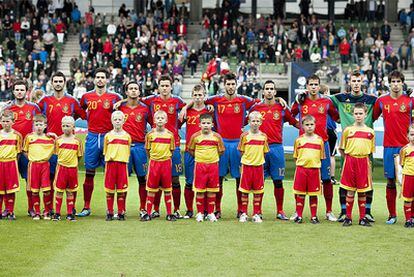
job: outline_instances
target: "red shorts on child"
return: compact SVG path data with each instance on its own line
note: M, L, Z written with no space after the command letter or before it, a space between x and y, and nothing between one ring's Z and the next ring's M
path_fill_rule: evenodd
M244 193L262 194L264 191L264 169L263 165L258 166L254 166L246 165L242 164L241 169L241 176L239 190L240 191Z
M306 168L301 166L297 166L295 172L293 188L295 194L315 196L321 194L321 183L320 168Z
M19 182L18 171L17 160L12 160L14 161L1 161L0 164L0 194L6 194L13 193L19 191Z
M372 190L372 182L371 169L369 157L354 157L346 154L344 162L340 182L340 186L345 189L348 190L360 192L364 192Z
M31 192L47 191L51 190L50 181L50 165L48 161L43 161L45 162L29 162L28 169L28 182Z
M67 191L70 192L74 192L78 190L78 171L77 167L69 167L63 166L58 164L57 167L55 175L54 186L55 190L59 192L63 192Z
M414 176L410 175L403 175L402 183L402 187L401 192L402 190L402 198L405 200L403 201L412 202L414 199Z
M127 163L123 162L112 161L108 161L105 165L105 177L104 181L105 191L108 193L112 193L119 192L117 193L127 192L128 188L128 168Z
M193 190L197 192L219 192L219 167L218 163L205 163L195 162L194 171L194 177L193 186L194 186Z
M146 189L150 192L158 192L159 190L166 191L172 191L172 163L171 159L169 159L164 161L160 161L150 160L148 169Z

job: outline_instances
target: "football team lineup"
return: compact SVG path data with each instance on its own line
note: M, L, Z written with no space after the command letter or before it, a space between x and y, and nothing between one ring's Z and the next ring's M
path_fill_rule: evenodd
M307 78L305 92L298 95L290 108L284 100L278 97L274 81L268 80L263 85L263 99L253 99L236 93L236 77L232 72L224 75L224 93L206 98L206 91L203 85L194 85L191 102L185 104L181 98L172 95L172 81L168 75L161 76L157 95L140 98L141 85L133 80L124 86L125 99L107 90L108 72L104 67L95 71L95 89L84 94L79 101L65 93L65 75L57 71L51 78L54 94L41 98L37 104L26 101L28 90L26 82L17 79L13 86L14 101L2 108L0 139L0 198L2 217L15 221L15 194L20 190L27 191L27 213L35 220L62 220L62 201L66 196L66 220L71 221L91 215L91 202L97 168L104 167L104 187L106 198L106 221L125 220L129 175L134 172L138 181L140 221L149 221L160 216L160 206L162 195L166 211L166 220L173 221L184 218L194 218L198 222L206 221L217 222L222 216L223 181L228 174L235 179L238 222L263 222L262 207L265 177L269 177L274 187L277 220L289 220L284 211L285 188L283 182L286 169L283 142L283 127L284 121L299 129L299 136L295 139L293 155L295 165L293 187L295 211L290 220L299 224L304 222L305 197L309 195L310 222L318 225L318 196L323 195L325 207L323 217L332 222L338 221L345 227L353 225L352 211L355 200L359 213L357 225L370 228L375 220L371 212L373 197L371 156L375 151L375 134L372 124L382 116L384 122L383 159L388 217L385 223L390 225L397 223L397 181L402 184L401 195L404 201L404 227L413 228L414 170L414 128L411 124L413 101L403 90L404 76L400 71L390 72L389 79L390 92L378 98L364 93L361 89L363 78L359 72L352 72L349 83L352 92L329 95L329 88L320 84L319 76L312 75ZM341 154L341 169L339 193L340 213L336 218L332 209L334 194L334 171L336 150ZM83 207L77 213L75 205L79 188L78 169L81 156L85 162L85 178L83 184ZM79 118L88 120L88 132L85 143L74 133L75 120ZM186 123L184 158L181 156L179 130ZM343 132L337 144L336 123L341 124ZM185 201L186 211L183 215L180 211L182 193ZM180 175L185 172L185 186L180 184ZM250 193L252 196L252 214L248 210ZM153 128L147 133L147 124ZM25 181L19 182L19 174ZM242 131L247 124L248 131Z

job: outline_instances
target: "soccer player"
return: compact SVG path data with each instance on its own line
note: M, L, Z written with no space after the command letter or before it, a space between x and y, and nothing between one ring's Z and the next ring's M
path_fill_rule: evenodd
M214 213L214 208L216 196L215 194L219 191L219 157L224 151L224 145L221 136L217 133L212 131L213 123L213 116L207 112L199 115L198 119L201 130L192 135L189 141L187 150L189 154L195 157L194 173L192 177L193 178L194 190L197 194L196 199L197 210L196 221L201 223L204 219L204 211L207 211L207 219L213 222L218 221ZM207 194L207 208L205 205L205 194ZM187 113L187 120L189 120L191 113ZM197 94L193 89L193 95ZM198 99L194 99L196 104Z
M351 74L349 83L351 91L350 93L341 93L332 95L331 98L339 113L342 131L343 130L354 123L353 108L356 103L364 103L367 108L367 116L365 119L365 123L368 127L373 128L373 110L377 97L363 93L362 89L363 77L358 71L355 71ZM346 216L346 190L340 187L339 192L341 208L341 212L338 218L338 222L343 222ZM371 206L373 199L373 191L366 191L366 218L371 222L375 222L374 218L371 213Z
M181 98L176 96L172 95L172 79L167 75L162 75L160 78L158 87L159 95L152 95L140 100L149 107L151 114L151 121L154 128L155 126L155 120L153 120L155 113L159 110L165 111L168 117L166 125L166 129L173 133L176 146L172 158L172 191L174 206L174 216L179 219L183 218L179 210L181 202L181 190L179 178L182 172L182 165L180 149L180 138L178 133L179 125L178 115L180 110L186 105ZM154 207L154 212L151 217L159 217L159 206L161 194L160 191L155 198Z
M315 133L323 139L325 148L324 152L326 156L322 161L321 168L321 177L323 184L323 191L326 207L326 219L330 221L336 221L337 219L332 212L333 187L331 179L330 168L330 153L327 130L328 116L329 116L335 121L339 119L339 115L332 102L329 98L321 94L320 93L320 78L316 75L311 75L307 80L307 93L301 104L295 102L292 107L292 113L295 117L298 113L301 119L307 115L312 115L316 120ZM304 134L304 129L300 128L300 134Z
M237 149L241 152L241 175L239 191L241 192L241 210L242 214L240 215L239 222L245 222L249 219L247 214L248 206L248 201L249 193L254 194L253 205L253 214L252 221L256 223L262 223L261 213L262 201L264 190L264 172L265 154L269 152L269 148L266 135L258 129L262 123L262 117L260 113L256 111L254 111L249 114L249 131L245 132L241 135L240 142Z
M344 160L340 182L341 187L347 190L346 203L346 217L343 223L343 227L352 226L352 211L354 200L355 192L358 192L358 204L360 216L359 219L359 225L366 227L371 227L370 222L365 217L366 212L365 207L366 197L365 193L371 189L372 183L371 169L369 157L375 150L375 134L373 129L367 126L364 122L367 112L366 106L362 103L355 103L353 111L355 121L353 125L348 126L343 132L339 149L340 153Z
M223 181L225 176L230 172L231 176L236 179L236 191L238 208L237 213L237 217L239 218L241 214L241 192L239 191L240 179L240 165L241 155L237 148L239 143L243 128L245 124L245 117L247 112L256 102L260 102L245 96L238 95L236 89L236 77L233 73L229 73L224 76L224 94L220 95L216 95L208 98L205 103L214 106L214 113L216 125L216 129L223 139L225 148L225 152L220 158L219 164L220 184L220 190L217 194L216 201L216 210L215 214L217 218L221 218L221 202L223 194Z
M94 187L94 179L96 168L104 165L103 144L105 134L112 130L111 117L114 103L115 103L121 100L120 96L115 93L111 93L106 90L106 87L109 75L108 71L104 68L97 68L95 71L95 76L94 80L95 86L95 90L84 94L80 101L81 106L87 113L88 129L88 133L85 144L85 167L86 171L84 185L83 183L84 197L84 206L81 212L76 215L80 217L89 216L91 212L90 204Z
M19 183L17 160L22 148L22 138L19 132L12 129L14 118L13 112L6 110L0 115L0 121L2 128L0 131L0 220L2 217L2 208L3 200L5 200L5 209L8 213L4 216L11 220L15 220L14 208L15 204L15 193L20 190Z
M55 140L55 153L57 156L57 165L55 177L53 184L56 192L55 203L56 212L51 220L56 221L61 220L61 208L63 199L63 195L66 191L66 198L67 214L66 219L69 221L76 221L73 209L75 202L74 192L78 191L78 162L83 154L83 148L81 140L74 135L75 119L71 116L64 116L62 119L61 128L64 134Z
M131 138L129 134L122 129L125 119L125 115L120 111L114 111L111 117L111 121L113 125L113 130L106 134L104 140L104 146L103 153L105 157L105 176L104 180L107 204L107 208L106 221L112 221L114 217L114 198L116 192L117 196L118 220L125 221L126 203L126 199L128 187L128 165L130 154Z
M133 169L138 177L140 205L140 217L142 217L145 212L146 198L147 194L146 187L146 182L145 175L146 177L147 158L145 148L144 146L145 142L146 129L149 118L149 109L146 105L139 101L140 91L140 85L135 81L130 81L125 86L125 93L127 96L127 100L120 105L118 109L124 113L126 119L123 128L131 137L132 140L130 158L128 165L128 170L131 175Z
M414 216L412 205L414 198L414 125L410 125L408 132L408 137L409 143L402 148L400 152L400 163L403 168L402 172L403 176L402 183L402 196L404 200L404 207L405 219L406 221L404 227L409 228L414 227L414 224L412 220Z
M295 159L296 167L293 186L296 202L296 216L293 222L300 223L304 222L302 217L306 195L309 195L311 218L311 224L319 224L320 222L317 216L318 195L321 195L320 168L322 164L321 160L325 160L325 144L322 138L315 133L316 121L314 117L310 115L305 115L301 120L301 124L304 133L302 134L295 140L293 158Z
M32 193L32 202L34 207L35 213L32 220L40 220L40 199L39 192L43 191L43 198L44 208L43 219L47 220L51 219L51 212L53 208L53 199L50 190L51 190L50 179L50 167L49 160L54 152L54 138L47 136L44 132L47 126L47 118L43 115L35 115L33 119L34 125L34 132L26 136L23 147L24 154L27 155L29 161L28 170L28 184Z
M386 194L387 206L389 213L389 217L385 224L395 224L397 220L396 205L397 194L394 156L399 154L401 148L408 143L407 131L412 121L412 113L414 104L414 100L403 92L404 75L398 71L394 71L389 74L388 78L390 85L390 93L379 97L374 105L373 118L376 121L382 113L384 124L384 139L383 143L384 149L383 155L384 170L384 174L387 179Z
M14 115L14 120L13 129L22 135L22 140L24 140L27 135L33 131L33 118L36 114L40 114L41 112L39 108L36 104L29 102L25 100L27 95L28 87L28 83L22 80L18 80L14 82L12 87L15 100L10 103L11 104L5 106L4 109L12 111ZM21 177L25 179L27 184L27 177L28 161L26 155L19 155L18 160L18 166ZM34 216L33 206L32 199L32 193L29 187L26 184L26 190L28 206L28 215L32 217ZM7 215L7 208L4 213Z
M185 175L186 181L184 194L187 210L184 218L193 218L193 207L194 193L193 189L194 171L194 155L191 154L189 150L190 141L193 135L201 130L200 115L208 113L208 111L204 102L206 94L205 88L201 85L195 85L192 91L192 100L194 103L192 107L187 110L186 123L186 151L184 155L184 159Z
M285 161L283 145L283 123L288 122L289 124L299 128L299 123L291 114L290 110L282 106L276 99L277 92L273 81L269 80L264 83L263 94L264 98L263 102L255 104L251 109L251 111L258 111L262 116L262 123L259 128L267 137L269 145L269 151L266 155L264 168L265 172L265 176L271 176L274 186L274 194L277 210L277 214L276 218L282 220L288 220L288 218L283 210L284 193L283 182L285 171Z
M147 205L146 212L141 219L143 221L147 221L151 220L151 212L155 196L158 191L164 191L164 197L167 214L166 219L168 221L176 221L177 217L172 213L171 208L172 173L172 162L171 158L176 148L174 137L175 135L166 128L168 117L167 113L161 109L154 113L153 119L156 126L146 136L146 141L145 146L149 160L149 164L147 176Z

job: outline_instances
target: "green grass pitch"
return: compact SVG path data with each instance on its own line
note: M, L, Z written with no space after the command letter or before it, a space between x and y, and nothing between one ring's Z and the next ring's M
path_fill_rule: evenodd
M309 209L307 200L305 212L305 224L299 225L289 222L275 221L273 190L271 181L267 181L264 202L264 223L258 224L237 222L235 218L236 205L233 179L226 182L223 203L223 218L216 223L205 222L197 223L194 219L171 222L164 221L165 211L162 207L162 218L148 222L139 222L138 217L138 198L136 177L131 176L127 202L128 212L126 221L105 222L105 204L102 172L98 173L92 201L92 217L79 219L75 222L58 222L44 221L34 222L26 216L26 196L22 189L17 195L17 221L0 221L1 254L0 258L1 276L136 276L172 276L221 275L225 276L302 275L310 276L355 275L409 275L412 269L414 237L414 230L403 228L402 200L398 200L399 222L394 226L387 226L384 222L386 218L385 190L382 181L382 168L375 168L375 196L373 206L373 213L377 221L372 228L365 228L355 225L349 228L342 228L339 223L330 223L324 220L320 225L309 224ZM288 170L285 197L285 210L289 216L295 210L290 181L293 170ZM318 214L322 220L324 212L324 200L320 196ZM334 203L334 212L339 210L336 185ZM76 208L81 208L83 198L80 190ZM290 160L287 168L293 168ZM84 175L80 174L79 178L82 182ZM184 200L181 211L185 211Z

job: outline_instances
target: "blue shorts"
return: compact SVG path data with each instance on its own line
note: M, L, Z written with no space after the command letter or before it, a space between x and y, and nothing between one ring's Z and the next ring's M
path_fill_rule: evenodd
M96 133L88 132L85 143L85 153L84 157L85 163L85 168L86 170L91 169L95 169L101 166L105 166L103 151L105 134L100 134Z
M325 142L324 143L325 156L326 158L322 160L321 161L321 180L331 180L330 167L330 151L329 142L327 141Z
M145 176L146 174L147 162L147 158L146 151L144 145L144 143L132 143L131 146L129 163L128 164L128 169L129 175L133 172L133 169L137 176Z
M269 145L269 149L270 151L266 154L265 158L265 162L264 169L265 177L271 176L272 181L273 180L283 180L285 175L285 164L284 149L282 144L278 144L274 143L276 144L271 144Z
M53 154L49 160L50 168L50 175L54 177L56 169L58 158L59 157L55 154Z
M177 146L174 151L172 157L172 176L175 177L179 176L182 174L183 170L181 158L181 151L179 146Z
M195 162L194 158L190 153L186 151L184 154L184 164L185 174L186 184L193 184L194 174L194 168Z
M28 161L27 157L22 154L20 154L18 160L18 169L21 176L23 178L27 180L28 166Z
M223 139L225 150L222 156L220 156L219 165L219 176L222 177L226 176L229 171L231 175L234 178L240 178L241 155L241 154L238 149L239 140L227 140Z
M392 179L396 179L395 170L394 155L399 155L399 153L402 147L384 147L383 157L384 175L387 178Z

